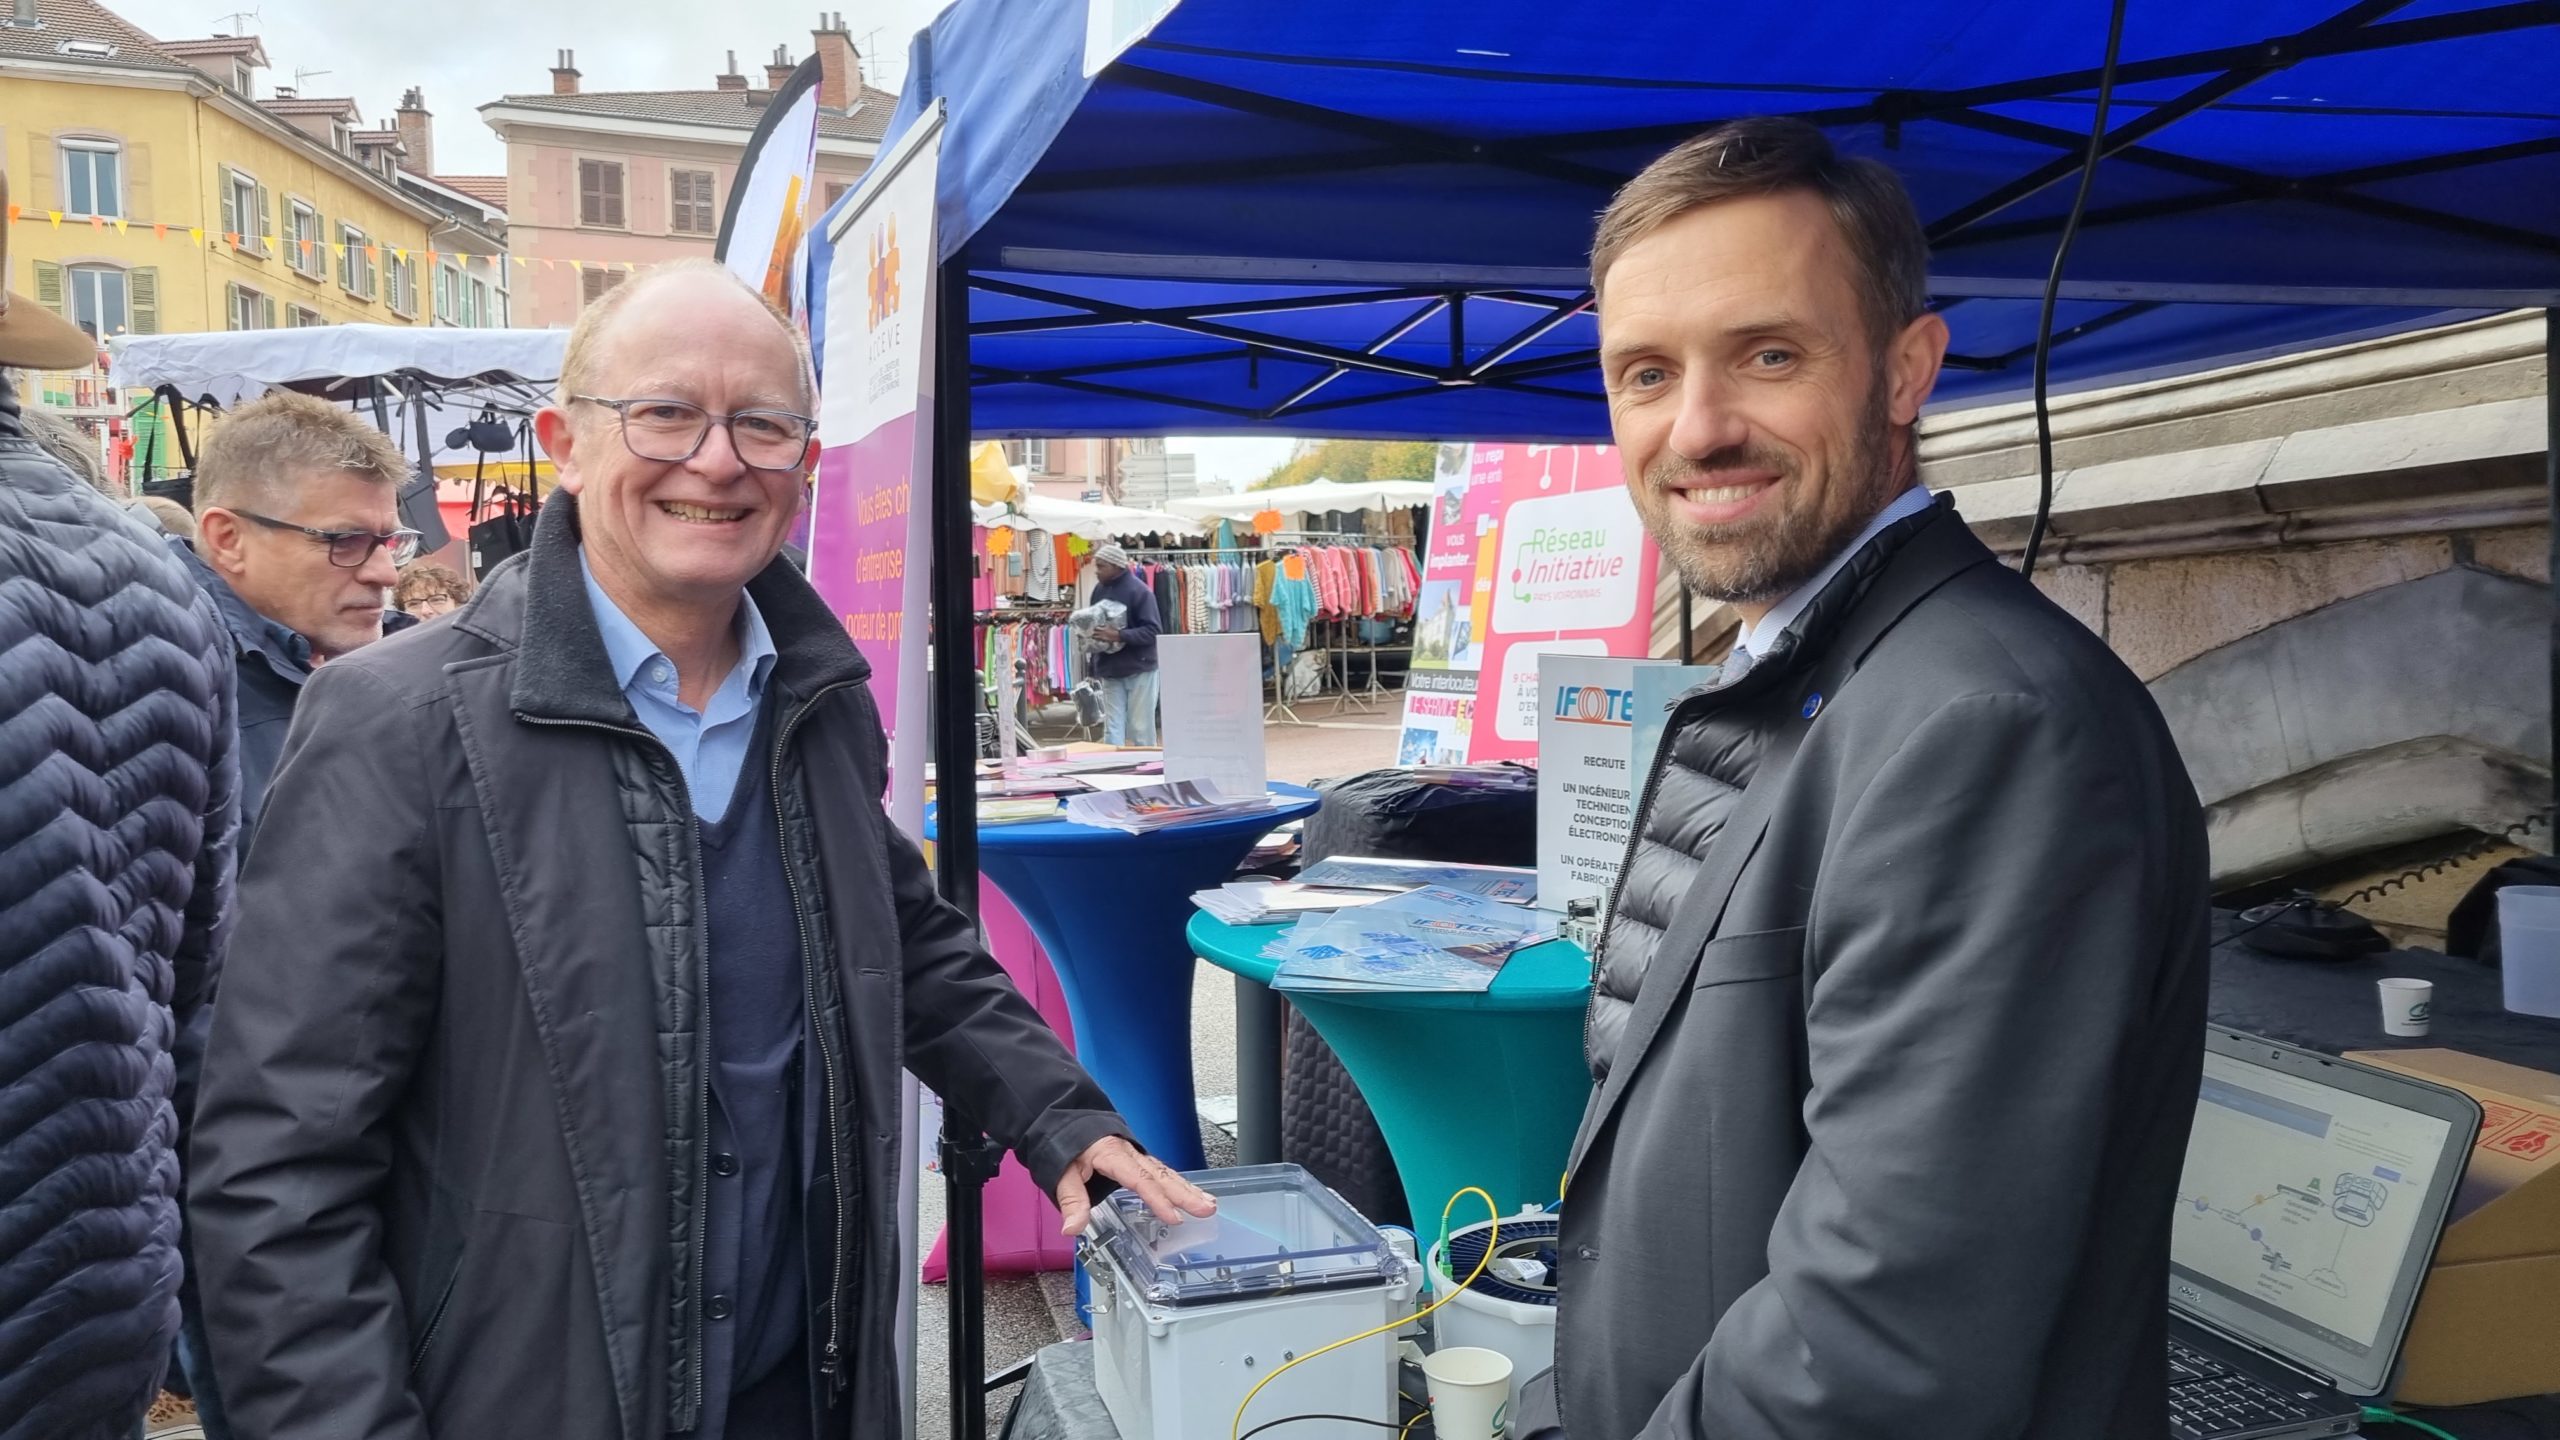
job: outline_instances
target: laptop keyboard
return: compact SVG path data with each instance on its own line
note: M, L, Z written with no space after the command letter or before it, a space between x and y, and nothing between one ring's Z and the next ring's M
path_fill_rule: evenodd
M2312 1420L2316 1412L2293 1396L2231 1368L2209 1354L2173 1338L2169 1342L2169 1402L2172 1422L2181 1436L2204 1437L2245 1434L2251 1431Z

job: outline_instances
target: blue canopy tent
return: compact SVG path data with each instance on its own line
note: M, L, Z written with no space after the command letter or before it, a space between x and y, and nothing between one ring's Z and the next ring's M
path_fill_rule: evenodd
M1845 149L1882 158L1904 176L1933 238L1933 290L1955 336L1940 407L2023 394L2038 343L2040 297L2090 141L2109 7L2022 0L1567 7L1545 0L1177 0L958 0L915 40L894 138L937 101L947 106L939 201L943 294L937 444L960 495L969 436L1255 432L1406 438L1606 439L1586 265L1592 218L1622 181L1669 144L1727 117L1784 112L1822 123ZM2130 7L2099 166L2063 285L2049 354L2056 387L2085 387L2226 364L2517 307L2560 307L2560 0L2148 0ZM937 627L942 774L971 755L966 627ZM967 612L966 511L949 503L936 532L936 607ZM974 905L975 837L963 811L942 826L945 893ZM955 1433L976 1434L975 1339L955 1333ZM1125 49L1087 65L1087 31L1161 7L1163 16ZM954 1224L955 1288L973 1243Z
M1550 3L1186 0L1097 76L1084 75L1087 0L961 0L918 37L894 135L936 98L948 102L940 243L971 275L972 428L981 435L1273 432L1394 437L1605 438L1585 295L1590 220L1619 182L1672 141L1734 114L1799 113L1903 173L1933 234L1933 285L1956 337L1941 406L2022 393L2036 336L2037 300L2087 137L2106 7L2000 0L1932 5L1610 7L1584 21ZM2218 364L2560 299L2560 5L2183 0L2131 6L2109 140L2056 318L2055 384L2084 386Z

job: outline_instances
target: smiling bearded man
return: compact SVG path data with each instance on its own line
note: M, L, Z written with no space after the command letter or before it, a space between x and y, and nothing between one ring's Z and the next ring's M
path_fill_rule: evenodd
M560 478L527 553L498 568L459 612L324 666L306 688L250 868L198 1119L193 1213L220 1388L238 1432L274 1440L528 1436L557 1440L836 1440L898 1434L905 1408L897 1362L899 1070L908 1067L1012 1147L1081 1228L1090 1183L1131 1185L1166 1218L1212 1210L1206 1197L1134 1148L1108 1101L980 947L971 921L938 899L917 847L884 817L885 747L863 657L781 551L816 451L806 342L736 278L706 260L645 273L586 310L569 342L558 399L535 422Z
M1596 1088L1572 1154L1559 1268L1558 1397L1570 1440L2158 1440L2166 1431L2167 1226L2201 1068L2207 919L2204 832L2194 789L2145 690L2097 638L2010 571L1917 482L1916 421L1943 360L1947 328L1927 307L1922 227L1889 169L1836 155L1821 132L1796 121L1736 121L1678 147L1628 184L1602 218L1593 258L1604 383L1640 513L1688 584L1739 609L1745 629L1719 679L1677 702L1644 790L1594 980L1588 1055Z

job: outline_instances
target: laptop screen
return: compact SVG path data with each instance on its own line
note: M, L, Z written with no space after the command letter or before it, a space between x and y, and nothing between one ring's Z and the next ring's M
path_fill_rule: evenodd
M2173 1301L2211 1324L2332 1378L2343 1391L2376 1394L2386 1381L2469 1143L2469 1126L2455 1139L2464 1097L2440 1087L2219 1031L2205 1058L2198 1106L2175 1205L2171 1255Z

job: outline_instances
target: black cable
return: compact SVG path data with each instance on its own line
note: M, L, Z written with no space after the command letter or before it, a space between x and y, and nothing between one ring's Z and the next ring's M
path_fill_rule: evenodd
M1269 1421L1243 1433L1239 1440L1251 1440L1269 1430L1300 1422L1321 1420L1357 1424L1392 1431L1404 1430L1410 1422L1390 1422L1361 1417L1332 1414L1299 1414Z
M2064 223L2043 294L2034 353L2033 389L2040 472L2039 504L2023 554L2020 575L2032 577L2048 524L2054 491L2054 462L2048 395L2049 363L2055 312L2064 269L2092 189L2094 177L2102 155L2128 0L2114 0L2097 93L2095 113L2074 199Z

